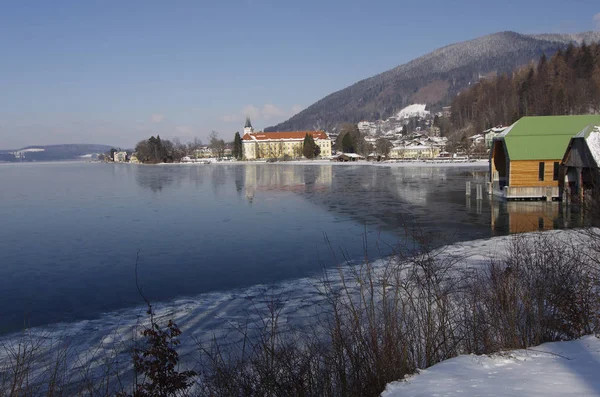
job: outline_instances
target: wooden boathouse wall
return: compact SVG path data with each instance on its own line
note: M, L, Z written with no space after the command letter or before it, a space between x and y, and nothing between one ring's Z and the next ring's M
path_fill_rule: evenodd
M555 163L560 168L561 159L557 159L555 160L530 160L512 161L510 164L510 186L519 187L523 186L540 187L559 187L560 171L555 180L554 177L554 169ZM539 180L539 163L544 163L544 175L543 182Z

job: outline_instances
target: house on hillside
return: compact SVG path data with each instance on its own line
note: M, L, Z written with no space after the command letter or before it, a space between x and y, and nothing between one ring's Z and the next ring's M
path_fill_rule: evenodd
M311 135L319 148L321 157L330 157L332 153L332 147L331 140L324 131L304 131L282 132L254 132L249 120L247 120L242 141L244 158L248 160L258 159L279 158L287 157L295 158L302 157L303 142L307 134Z
M497 126L499 127L494 127L484 131L483 134L484 136L485 146L487 149L491 149L491 148L494 138L498 137L506 128L507 127Z
M128 161L127 154L125 151L118 151L114 153L113 161L117 163L121 163L126 162Z
M468 138L471 142L471 145L474 146L478 145L483 143L485 139L483 134L478 134L471 136Z
M562 161L562 165L564 169L565 176L563 180L563 196L568 202L581 203L585 200L593 197L599 193L600 173L600 122L598 126L590 125L588 126L570 140L568 147Z
M498 194L507 199L539 199L552 200L561 198L559 186L561 179L561 163L571 139L590 124L600 124L600 115L584 115L580 116L555 116L523 117L509 127L500 135L494 139L490 153L490 178L489 187L490 193Z

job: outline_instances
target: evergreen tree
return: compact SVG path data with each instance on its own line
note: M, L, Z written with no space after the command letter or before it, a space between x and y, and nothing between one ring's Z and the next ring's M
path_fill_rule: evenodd
M234 138L232 153L233 157L237 159L238 160L242 160L243 156L243 149L242 140L239 132L236 132Z
M305 136L303 144L303 154L306 158L311 159L312 159L320 154L320 148L315 142L313 136L307 133Z
M578 47L571 45L563 51L559 51L549 58L542 56L537 65L532 64L508 74L478 82L453 99L451 107L451 122L453 130L468 133L480 133L482 129L500 125L509 125L524 116L583 114L600 111L600 44L594 43Z
M342 139L342 151L346 153L354 153L355 151L355 146L352 137L350 133L346 133Z

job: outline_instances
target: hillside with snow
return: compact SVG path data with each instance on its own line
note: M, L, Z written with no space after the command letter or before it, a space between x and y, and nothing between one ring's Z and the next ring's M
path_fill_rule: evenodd
M402 119L406 119L414 117L425 117L431 113L426 109L427 104L413 104L404 108L397 114L397 118Z
M0 162L40 161L56 161L73 160L90 159L99 154L104 153L110 150L112 146L93 144L63 144L61 145L50 145L30 146L15 150L0 150Z

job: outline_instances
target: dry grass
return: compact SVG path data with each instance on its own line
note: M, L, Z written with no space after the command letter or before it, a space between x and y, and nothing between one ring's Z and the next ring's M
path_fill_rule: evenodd
M442 250L430 250L421 238L420 248L402 247L384 262L372 263L367 256L359 266L341 266L334 280L324 276L318 291L326 297L326 304L318 311L322 313L309 328L295 328L285 322L282 314L285 298L275 294L262 296L265 304L252 321L236 328L241 337L240 344L227 345L216 339L208 345L199 344L194 384L185 391L179 390L169 395L235 396L378 396L386 384L459 354L474 353L480 354L515 348L525 348L549 341L573 339L597 331L599 307L597 254L594 250L599 236L585 238L585 243L557 239L550 234L541 234L534 237L515 237L503 259L490 261L486 266L471 268L464 258L452 256ZM40 354L44 341L25 337L20 343L7 347L9 360L0 367L0 396L83 395L106 396L130 390L132 378L122 371L117 350L98 367L90 368L72 362L73 356L67 344L58 349L51 360Z

